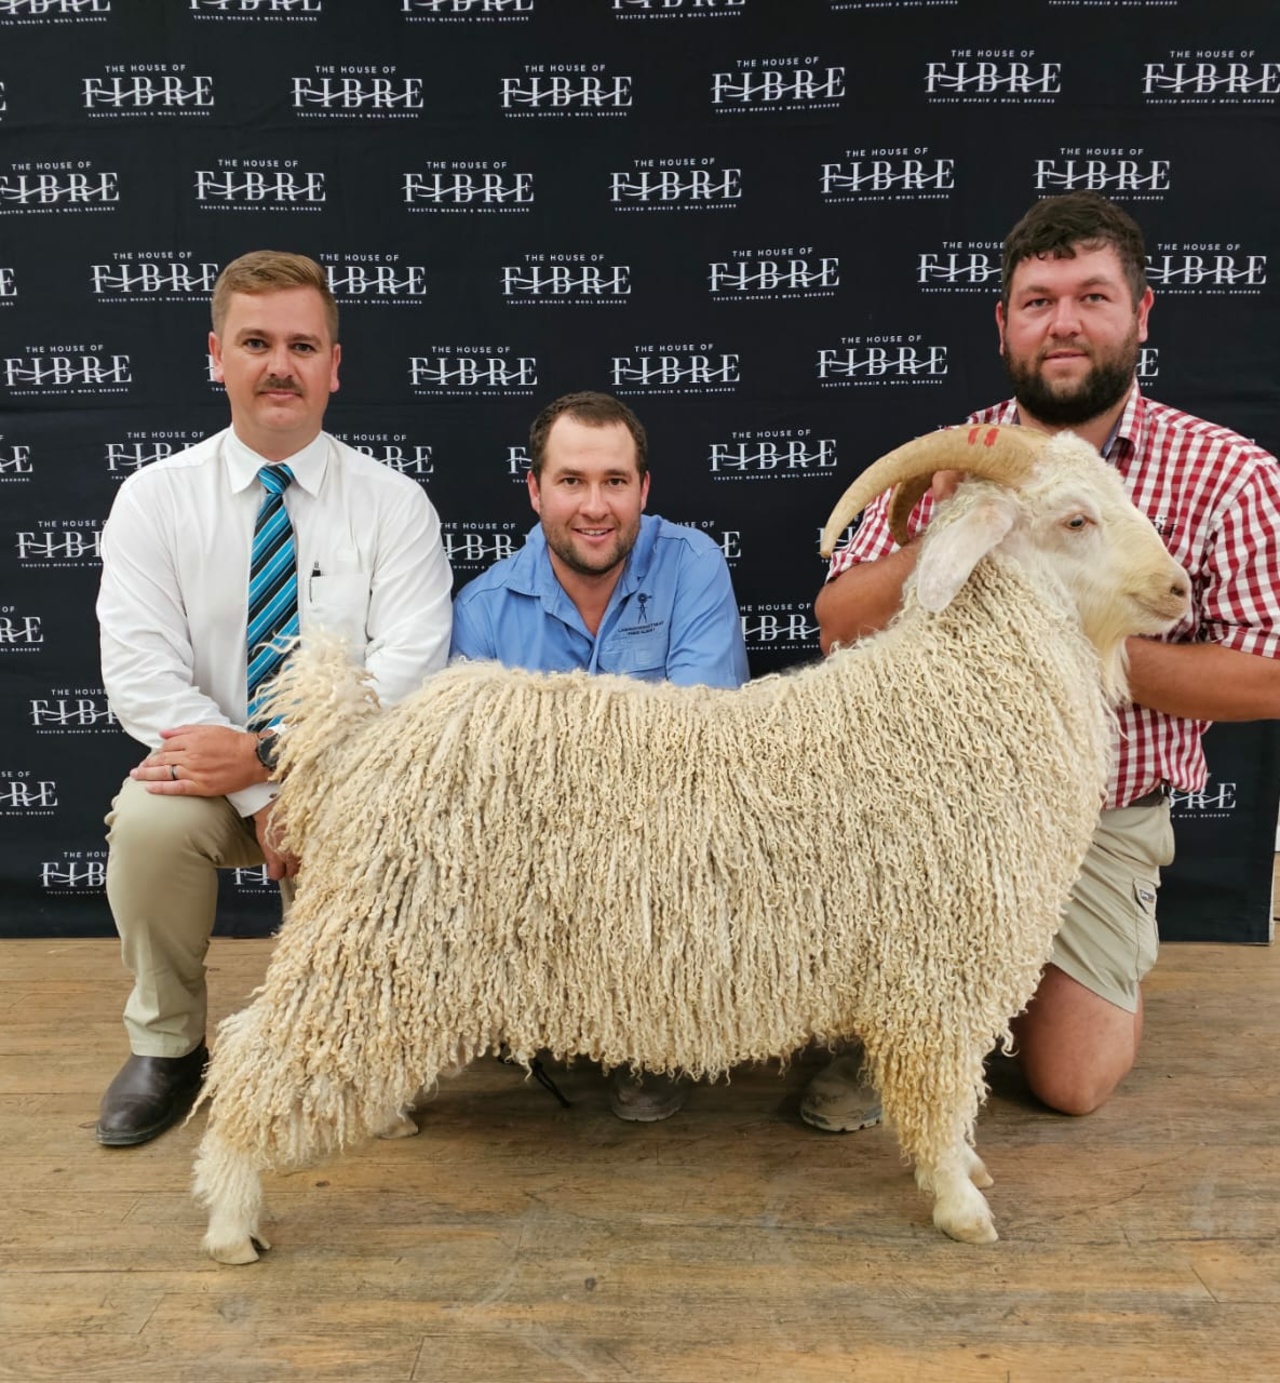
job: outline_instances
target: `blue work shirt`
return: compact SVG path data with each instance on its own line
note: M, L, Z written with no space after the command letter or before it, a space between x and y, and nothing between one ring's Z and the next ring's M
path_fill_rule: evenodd
M596 635L592 635L555 575L540 524L531 530L521 551L498 562L463 588L454 602L451 656L494 660L535 671L585 671L625 675L644 680L734 688L746 681L749 675L740 619L727 566L719 547L702 532L642 514L639 536L613 591Z

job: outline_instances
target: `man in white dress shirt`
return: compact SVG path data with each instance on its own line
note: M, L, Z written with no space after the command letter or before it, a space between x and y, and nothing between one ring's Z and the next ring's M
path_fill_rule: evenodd
M263 628L278 612L254 615L264 517L271 505L285 538L275 555L280 605L303 633L320 627L342 633L369 669L382 702L396 701L446 662L450 639L450 573L435 511L418 486L321 431L329 395L338 388L337 310L321 266L303 256L261 250L226 266L213 291L210 343L214 374L228 392L231 427L134 475L122 485L103 533L103 577L98 605L104 685L120 724L150 751L124 782L108 816L107 895L134 985L123 1015L132 1053L102 1098L97 1129L100 1144L130 1147L155 1137L187 1113L206 1064L204 956L214 923L218 868L265 865L288 899L299 862L274 848L270 831L275 729L257 714L248 642L252 630L257 655L271 658L284 624Z

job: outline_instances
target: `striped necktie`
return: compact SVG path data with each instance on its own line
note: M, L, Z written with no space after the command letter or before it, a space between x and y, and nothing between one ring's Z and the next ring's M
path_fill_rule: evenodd
M247 637L247 695L249 728L260 729L269 722L261 708L269 680L279 671L291 641L299 635L297 571L293 529L284 502L284 491L294 478L288 465L263 466L257 474L265 492L255 523L250 570Z

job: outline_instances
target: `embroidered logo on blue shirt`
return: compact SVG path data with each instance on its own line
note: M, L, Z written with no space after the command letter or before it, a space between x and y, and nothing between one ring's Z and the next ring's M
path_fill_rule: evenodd
M630 638L650 633L655 630L660 628L665 624L666 620L656 620L650 621L647 617L647 607L651 600L651 596L644 592L638 592L635 597L635 601L638 608L636 624L618 629L618 634Z

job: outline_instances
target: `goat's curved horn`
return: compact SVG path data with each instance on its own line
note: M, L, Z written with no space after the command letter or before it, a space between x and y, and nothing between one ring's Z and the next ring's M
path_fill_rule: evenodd
M926 473L895 485L890 500L887 516L887 523L894 540L900 547L905 546L910 539L909 521L911 515L919 501L930 488L932 480L932 473Z
M936 431L910 441L878 459L852 483L835 506L823 530L820 551L825 558L830 555L840 534L872 499L895 484L899 489L890 508L896 541L904 541L906 520L938 470L953 469L989 478L1016 488L1025 479L1049 439L1046 434L1016 425L967 425Z

